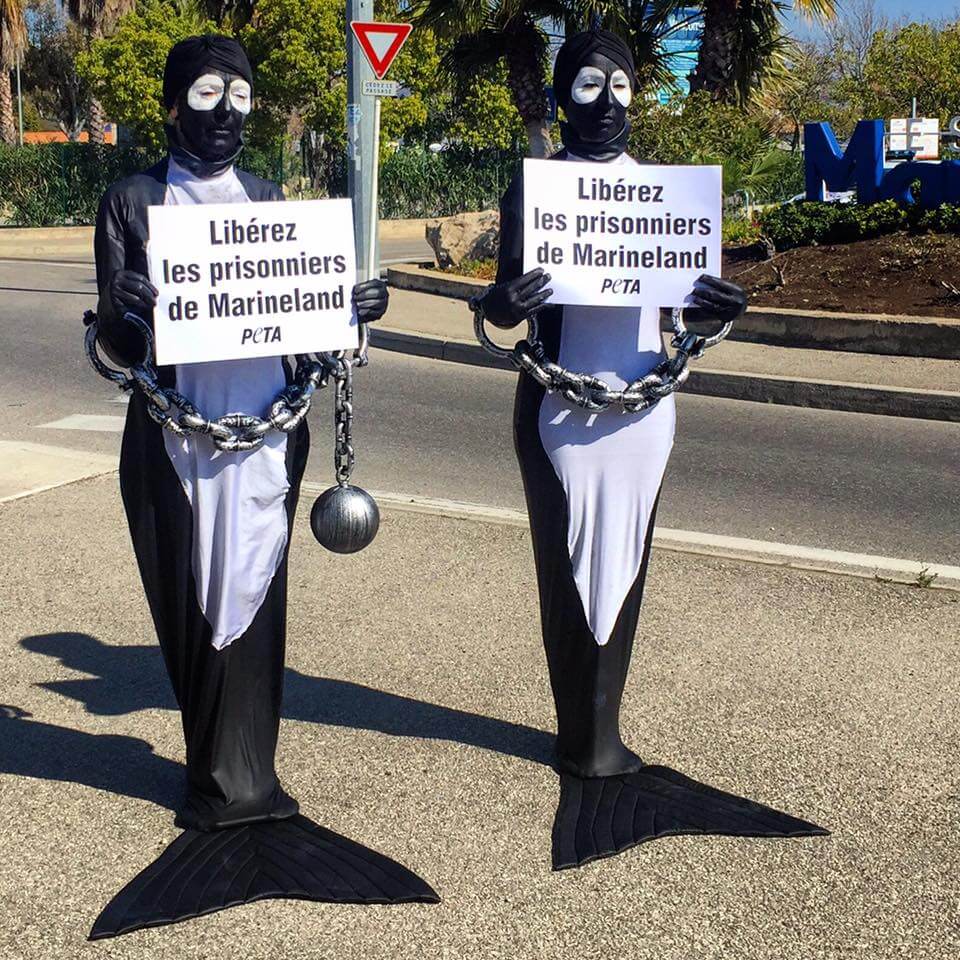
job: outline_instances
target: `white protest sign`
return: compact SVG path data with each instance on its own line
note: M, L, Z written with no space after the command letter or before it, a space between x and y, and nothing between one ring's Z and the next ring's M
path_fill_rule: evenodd
M668 166L529 160L524 160L524 272L540 267L551 275L552 303L576 305L642 306L681 307L701 273L720 275L722 230L722 168L718 166Z
M352 207L349 198L310 201L154 206L148 208L150 276L160 293L154 315L157 364L171 364L277 356L357 348L358 327L351 301L356 269Z

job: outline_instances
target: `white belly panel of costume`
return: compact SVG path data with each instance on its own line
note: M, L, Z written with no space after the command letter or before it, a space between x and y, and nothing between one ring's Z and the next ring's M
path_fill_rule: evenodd
M640 571L648 526L673 444L676 416L672 394L644 412L629 414L613 408L595 414L574 406L555 393L545 395L539 415L539 432L543 446L565 491L568 511L567 543L575 581L587 621L598 644L608 643L624 601ZM666 356L659 326L659 307L627 308L564 306L559 363L571 370L596 375L617 389L651 371ZM613 163L631 164L636 162L624 154Z
M236 453L218 452L208 436L193 436L181 439L164 430L165 449L189 500L193 516L192 563L198 603L212 630L212 644L220 650L245 633L259 610L282 558L288 534L285 500L289 487L286 463L286 434L271 432L258 449ZM280 357L176 365L176 387L211 419L234 411L264 416L286 380ZM213 178L197 178L170 159L165 204L250 202L233 168Z

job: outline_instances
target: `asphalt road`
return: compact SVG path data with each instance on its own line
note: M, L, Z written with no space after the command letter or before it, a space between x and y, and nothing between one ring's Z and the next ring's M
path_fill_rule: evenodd
M549 762L555 720L541 644L529 534L514 527L389 512L372 547L348 558L320 550L303 522L296 523L290 564L287 661L277 772L308 818L413 868L442 895L440 905L367 906L267 901L89 946L83 940L103 905L178 835L172 816L184 789L182 725L154 638L113 477L105 477L0 505L0 677L0 956L23 960L537 960L953 960L960 955L957 903L960 755L958 594L655 551L622 717L624 735L645 760L822 824L832 836L789 840L694 837L662 839L579 870L550 871L550 831L559 789Z
M960 562L956 531L960 525L960 425L783 407L681 395L677 444L670 464L659 519L662 525L682 529L952 564ZM522 491L513 456L510 423L514 378L513 374L374 351L372 365L357 375L355 437L359 460L354 479L371 489L513 507L522 507ZM80 349L82 309L93 305L95 287L90 266L19 263L0 262L0 439L22 439L108 453L119 449L119 433L84 429L36 429L42 425L76 415L123 416L115 391L90 371ZM307 478L321 484L332 476L328 398L322 398L312 418L315 446ZM384 258L405 253L385 245Z

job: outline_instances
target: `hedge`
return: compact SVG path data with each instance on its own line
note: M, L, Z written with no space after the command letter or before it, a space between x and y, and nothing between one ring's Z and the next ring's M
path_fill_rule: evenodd
M523 154L517 151L455 149L434 153L424 148L406 147L387 157L380 167L380 216L386 219L446 216L462 212L495 208L511 180L520 171Z
M52 144L10 147L0 146L0 214L19 227L93 224L100 197L112 182L151 165L158 158L139 148L105 147L82 144ZM387 157L380 166L380 213L383 218L416 218L448 215L466 210L477 210L495 206L520 164L521 154L501 151L445 151L435 154L423 148L405 148ZM281 179L282 159L278 153L246 149L238 165L268 179ZM332 193L345 193L345 177L330 185Z
M800 201L773 208L760 215L760 234L770 239L778 250L810 245L846 243L904 231L915 233L960 233L960 206L947 204L932 210L923 209L917 204L904 205L892 199L871 204Z

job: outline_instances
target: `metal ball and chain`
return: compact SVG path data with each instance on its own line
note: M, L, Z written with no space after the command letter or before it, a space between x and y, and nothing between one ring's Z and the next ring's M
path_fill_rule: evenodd
M573 405L595 413L617 406L625 413L635 413L649 408L681 387L689 375L689 362L703 356L705 350L722 341L732 329L733 321L726 322L718 332L708 337L700 336L687 330L681 308L672 309L671 320L674 331L670 344L677 352L661 362L649 373L620 389L613 388L600 378L589 374L574 372L549 359L539 336L538 320L535 313L526 318L528 329L527 337L517 342L512 349L496 346L485 331L486 318L482 301L491 286L482 293L470 299L470 306L474 313L474 329L477 339L486 351L496 357L507 360L518 369L526 373L549 392L557 392Z
M348 483L355 461L352 439L353 403L352 359L341 357L341 362L332 374L335 386L335 425L334 458L337 484L320 495L313 505L310 519L311 527L317 539L331 551L339 553L354 553L372 542L379 528L380 518L376 501L365 491Z
M335 385L335 444L334 455L336 484L318 497L311 512L310 527L320 544L335 553L351 553L361 550L373 540L379 527L379 509L370 494L349 482L356 461L352 441L353 396L352 367L366 365L368 339L365 325L361 325L361 341L354 358L342 353L321 353L314 356L297 355L294 380L277 394L265 418L245 413L232 413L208 419L188 398L172 388L161 386L154 360L154 337L149 325L133 312L124 318L138 330L144 341L144 357L126 373L103 362L97 346L98 318L92 310L84 314L86 354L96 372L126 393L138 388L146 399L148 415L163 428L182 438L194 435L208 436L217 450L234 453L257 449L271 431L290 433L298 427L310 410L316 391L327 386L332 378Z

